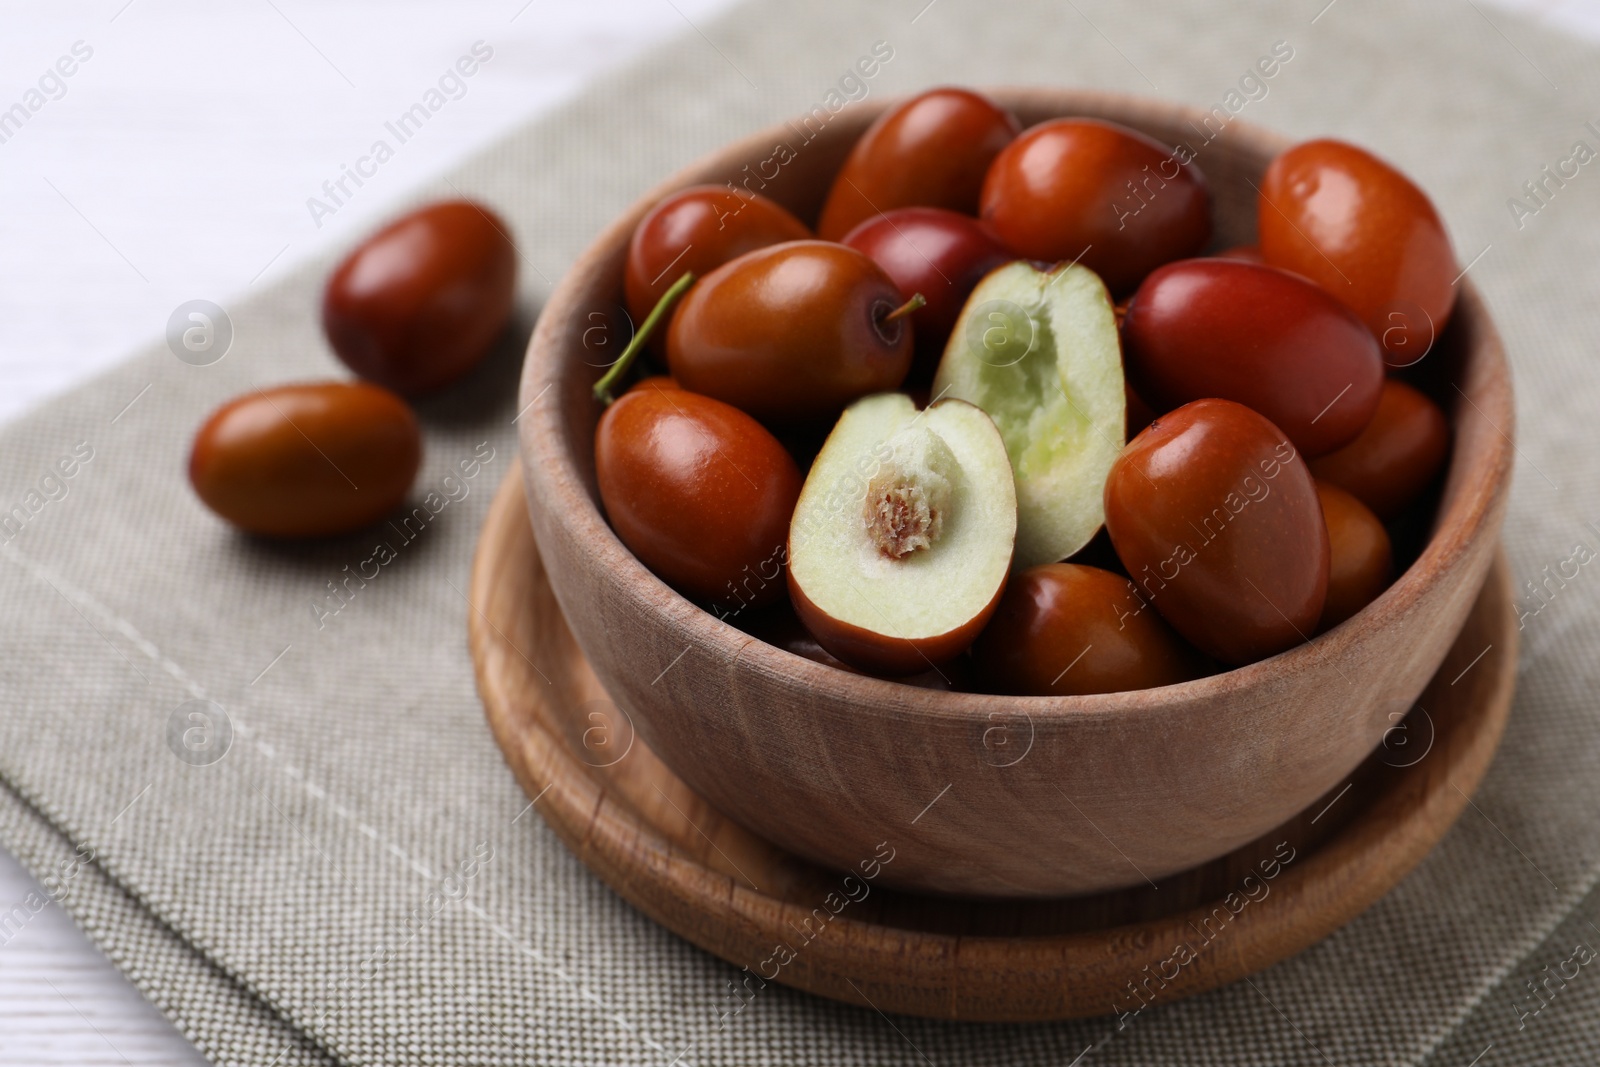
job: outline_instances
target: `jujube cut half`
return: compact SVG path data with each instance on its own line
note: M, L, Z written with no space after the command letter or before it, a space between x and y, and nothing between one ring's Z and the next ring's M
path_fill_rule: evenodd
M972 643L998 603L1011 565L1017 518L1016 501L1004 444L991 419L973 405L946 399L920 411L907 396L895 393L865 397L844 412L813 464L794 510L789 536L789 591L797 614L822 647L842 661L870 672L892 677L919 673L957 656Z
M1043 272L1022 261L992 271L973 291L952 334L932 387L932 396L966 400L988 413L999 429L1014 468L1018 506L1017 565L1023 567L1062 560L1086 545L1103 524L1103 491L1106 478L1125 441L1126 391L1113 309L1104 285L1092 271L1072 264Z

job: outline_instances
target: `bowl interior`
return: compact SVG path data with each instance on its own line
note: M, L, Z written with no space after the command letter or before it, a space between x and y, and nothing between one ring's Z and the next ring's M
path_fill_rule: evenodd
M550 390L559 402L536 407L523 427L524 462L537 464L571 510L560 519L603 556L616 581L657 585L673 605L674 623L706 649L787 674L827 698L856 698L865 706L908 706L895 696L904 684L839 671L756 640L669 591L618 541L601 513L594 470L593 437L600 410L588 393L619 347L607 342L631 335L621 293L627 242L638 221L664 195L691 184L728 182L758 191L813 224L834 174L865 127L896 100L858 104L841 112L817 133L786 123L753 135L674 175L647 193L598 237L583 271L569 275L547 308L531 343L519 407ZM1500 343L1482 303L1469 280L1463 282L1454 314L1426 357L1400 375L1439 402L1452 422L1453 449L1446 474L1428 504L1393 530L1399 576L1375 603L1340 626L1276 657L1162 690L1077 697L1005 698L1027 702L1030 715L1117 715L1151 706L1151 694L1215 696L1252 686L1271 672L1294 671L1342 654L1373 611L1404 612L1485 527L1497 521L1509 467L1511 403ZM1120 94L1044 89L991 89L988 95L1014 111L1025 126L1062 116L1096 117L1127 124L1169 145L1188 145L1212 192L1214 231L1210 251L1254 242L1258 183L1266 166L1290 141L1235 118L1223 127L1212 113ZM992 695L918 690L917 714L974 718L992 713ZM1460 414L1469 409L1484 417L1464 424Z

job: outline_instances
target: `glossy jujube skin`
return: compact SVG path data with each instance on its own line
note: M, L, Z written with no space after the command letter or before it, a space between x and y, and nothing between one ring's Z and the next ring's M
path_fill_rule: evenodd
M1378 597L1388 586L1393 576L1393 556L1390 538L1376 515L1352 495L1318 478L1316 487L1329 535L1330 563L1328 591L1319 626L1320 631L1330 629L1354 615Z
M1141 593L1173 628L1201 651L1226 664L1243 665L1289 649L1315 633L1328 591L1329 536L1311 474L1283 431L1249 408L1224 399L1203 399L1162 416L1129 444L1111 471L1105 490L1106 526L1118 555Z
M1169 410L1196 399L1215 397L1237 401L1261 413L1287 433L1297 448L1308 457L1327 453L1355 439L1376 411L1386 371L1378 343L1355 314L1314 284L1282 270L1238 260L1211 258L1180 261L1157 269L1138 288L1122 324L1123 353L1131 385L1158 410Z
M1335 140L1315 140L1293 146L1274 160L1261 181L1258 214L1259 249L1267 263L1294 271L1314 281L1356 312L1382 344L1392 365L1405 365L1419 359L1448 322L1455 301L1458 266L1444 226L1430 198L1398 170L1359 147Z
M356 530L382 519L400 505L412 485L422 458L421 434L414 414L402 399L386 389L366 383L328 382L286 385L237 397L214 412L199 429L193 442L188 467L190 482L202 502L225 520L248 532L271 537L298 538L328 536Z
M981 279L992 270L1016 258L999 241L988 227L972 217L940 208L914 207L893 210L869 220L852 230L841 242L866 254L886 272L907 300L919 292L928 303L911 315L916 353L912 379L923 381L930 379L969 294Z
M986 691L1017 695L1081 695L1153 688L1189 680L1203 673L1202 659L1176 635L1140 597L1128 578L1096 567L1055 562L1027 569L1011 579L997 610L973 648L974 661Z
M1198 254L1210 236L1209 192L1201 171L1192 164L1182 165L1158 141L1126 127L1093 119L1057 119L1029 128L995 159L982 190L981 215L1006 246L1025 258L1046 261L1077 261L1099 274L1115 297L1130 291L1151 271L1162 264Z
M803 481L794 460L764 427L734 407L683 389L656 387L632 390L607 408L597 425L595 441L596 476L605 511L618 537L655 575L693 599L727 612L770 603L785 596L784 565L790 518Z
M1392 378L1385 380L1375 413L1360 435L1339 450L1311 461L1312 474L1353 494L1383 520L1393 519L1415 501L1434 479L1445 462L1450 446L1450 430L1442 409L1427 396L1406 383Z
M811 238L811 231L784 208L762 195L724 185L705 185L689 187L662 200L637 226L630 242L624 277L627 308L635 326L642 323L664 293L686 270L700 276L752 250L783 242Z
M1018 120L982 95L962 88L938 88L922 94L880 116L859 139L835 179L817 226L818 237L838 241L865 220L898 208L912 206L938 207L975 215L986 174L996 155L1019 134Z
M810 240L768 246L733 260L696 282L679 304L668 331L667 352L671 374L683 388L727 402L770 425L785 426L832 418L861 395L896 389L906 377L913 353L910 323L886 320L885 316L904 302L896 285L880 267L859 251L836 243Z
M513 304L518 257L505 223L487 208L468 200L433 203L395 221L362 243L335 270L327 282L322 305L322 327L337 356L358 375L409 397L436 391L463 376L482 360L507 323Z

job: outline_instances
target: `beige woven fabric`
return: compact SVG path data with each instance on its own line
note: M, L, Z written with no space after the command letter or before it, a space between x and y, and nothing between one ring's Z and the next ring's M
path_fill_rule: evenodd
M523 322L489 367L447 398L423 405L429 455L416 490L450 500L416 537L392 540L397 557L339 601L330 592L373 555L372 535L290 548L235 536L196 504L182 476L191 429L218 402L249 387L341 372L321 341L314 313L325 261L230 309L234 348L214 366L188 366L161 345L0 432L0 512L20 503L27 521L0 535L0 839L53 884L90 935L219 1063L638 1064L1468 1064L1593 1062L1600 1043L1600 971L1574 962L1579 943L1600 948L1593 888L1600 865L1596 640L1600 635L1600 571L1585 567L1528 608L1518 705L1502 751L1473 808L1417 873L1348 929L1249 982L1142 1015L1124 1031L1105 1020L1036 1027L960 1026L884 1017L772 987L725 1029L716 1026L731 969L643 919L591 877L532 815L484 727L465 647L466 581L475 534L512 451L513 380L530 318L566 265L612 215L662 175L730 138L858 88L840 79L881 40L894 52L864 91L885 96L940 82L1070 84L1143 92L1208 106L1240 87L1244 117L1298 135L1345 135L1392 157L1433 193L1502 326L1515 364L1522 430L1507 545L1519 583L1600 544L1600 360L1600 164L1585 164L1531 201L1521 187L1600 139L1600 56L1481 4L1347 0L1156 9L1098 1L908 0L868 7L843 0L755 1L695 30L479 157L427 194L470 193L498 206L513 224L523 252ZM196 726L195 699L224 708L232 745L217 762L179 760L168 737ZM1265 87L1240 78L1280 40L1295 54ZM469 479L458 464L492 454Z

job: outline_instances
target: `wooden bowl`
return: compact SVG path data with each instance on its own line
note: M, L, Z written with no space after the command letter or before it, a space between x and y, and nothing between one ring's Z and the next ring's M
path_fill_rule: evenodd
M617 540L599 509L592 440L600 409L589 393L606 360L603 329L617 330L627 242L637 222L664 194L694 183L742 181L811 221L852 142L890 101L846 109L805 143L788 123L752 136L692 165L643 197L603 232L566 275L539 318L521 380L521 456L533 530L565 617L600 681L656 754L696 792L729 816L788 851L835 869L856 869L887 844L896 856L880 877L901 889L987 897L1068 896L1145 883L1228 854L1289 819L1350 774L1409 709L1461 629L1492 561L1507 498L1512 460L1512 397L1502 345L1476 291L1464 281L1451 325L1414 372L1452 418L1453 451L1430 536L1415 561L1378 600L1346 623L1280 656L1196 681L1160 689L1086 697L1024 698L928 690L847 673L778 649L703 611L658 580ZM1189 142L1212 187L1216 247L1254 241L1255 184L1285 140L1237 120L1207 144L1199 111L1115 94L1035 89L991 92L1027 125L1057 116L1096 116L1136 127L1167 143ZM777 169L759 166L787 143L794 157Z

